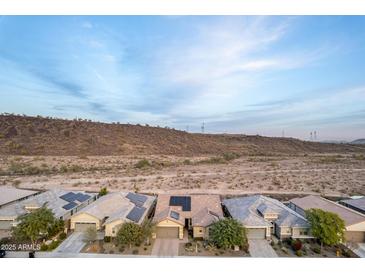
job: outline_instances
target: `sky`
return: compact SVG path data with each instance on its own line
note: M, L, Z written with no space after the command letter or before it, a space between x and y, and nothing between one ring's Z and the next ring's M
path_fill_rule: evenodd
M298 16L294 17L274 16L265 17L245 16L1 16L0 21L0 112L48 116L71 119L76 117L98 121L156 125L201 133L202 122L206 133L237 133L292 137L309 140L311 132L317 131L317 140L352 140L365 137L365 16Z

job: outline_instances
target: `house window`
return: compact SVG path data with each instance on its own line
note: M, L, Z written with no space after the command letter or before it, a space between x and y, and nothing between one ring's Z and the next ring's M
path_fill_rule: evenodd
M308 232L306 231L300 231L300 235L308 235Z

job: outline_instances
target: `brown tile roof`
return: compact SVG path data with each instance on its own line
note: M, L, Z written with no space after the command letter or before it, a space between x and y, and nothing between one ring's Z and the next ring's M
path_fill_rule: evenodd
M179 195L161 194L158 196L154 220L155 222L159 222L167 218L178 223L185 224L185 219L192 218L192 226L201 226L205 227L208 226L219 219L219 218L223 218L223 213L221 205L221 201L219 195ZM171 196L187 196L191 197L191 211L182 211L181 206L170 206L169 204ZM179 220L173 219L170 215L171 211L179 212Z
M313 208L317 208L338 214L345 222L346 226L348 226L362 222L365 222L365 216L357 212L339 204L329 200L323 198L319 196L310 195L302 198L295 198L289 201L304 210Z

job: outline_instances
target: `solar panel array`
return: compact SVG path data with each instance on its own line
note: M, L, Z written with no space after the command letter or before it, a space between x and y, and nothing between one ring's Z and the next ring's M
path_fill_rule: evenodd
M126 198L127 198L133 203L137 206L140 207L142 207L147 199L147 197L143 195L138 194L129 192L126 196Z
M173 219L179 220L180 214L178 212L172 211L171 210L170 215Z
M73 202L71 202L67 204L62 207L66 210L69 210L77 206L77 203Z
M170 199L170 206L180 206L182 207L182 211L191 211L191 197L189 196L171 196Z
M144 207L134 206L132 210L130 211L126 217L128 219L137 223L138 223L146 210L146 208Z
M68 202L69 203L65 205L62 207L66 210L69 210L77 206L78 204L74 201L83 202L89 199L92 196L85 194L81 193L77 193L69 192L59 197L60 198Z

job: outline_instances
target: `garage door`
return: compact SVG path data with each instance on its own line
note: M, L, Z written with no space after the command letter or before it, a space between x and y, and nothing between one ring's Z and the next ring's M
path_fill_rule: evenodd
M179 236L179 228L177 227L158 227L157 230L157 238L178 238Z
M96 228L96 223L75 223L75 231L77 232L81 232L86 231L89 227Z
M265 239L266 229L264 228L248 228L246 229L247 233L247 238L250 239Z
M365 232L355 231L345 231L344 237L345 235L345 239L347 242L351 242L360 243L365 242Z
M8 230L12 228L12 225L13 221L11 220L0 220L0 230Z

